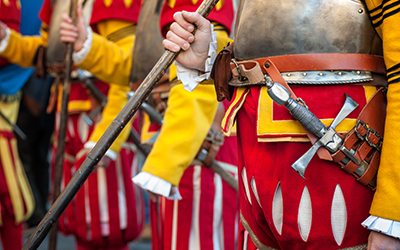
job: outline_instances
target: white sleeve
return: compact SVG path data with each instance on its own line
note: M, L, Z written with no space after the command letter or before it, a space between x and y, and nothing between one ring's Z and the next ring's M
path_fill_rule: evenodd
M175 63L177 70L177 77L183 84L185 89L189 91L193 91L197 86L201 82L208 79L210 76L213 65L215 60L217 56L217 43L216 34L213 30L213 25L211 25L211 30L212 38L210 44L208 53L208 57L205 63L205 72L201 73L198 71L193 69L189 69L176 62Z
M141 172L132 179L135 184L144 189L156 194L166 197L167 199L174 200L178 200L182 199L182 198L177 187L174 186L170 183L158 177L146 172Z
M400 239L400 222L382 218L375 216L370 215L362 224L363 226L368 229L374 231L379 232L384 234L395 238Z
M82 48L78 52L74 52L73 55L73 59L74 63L78 64L82 62L86 57L90 51L92 44L93 36L93 32L91 28L89 27L87 27L87 37L84 43Z
M11 36L11 32L9 28L8 28L6 29L5 30L5 36L0 42L0 53L4 52L8 46L10 37Z

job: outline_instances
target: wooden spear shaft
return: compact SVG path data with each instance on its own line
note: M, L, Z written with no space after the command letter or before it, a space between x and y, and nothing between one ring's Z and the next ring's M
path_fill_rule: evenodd
M106 130L95 146L88 154L86 158L63 191L52 205L46 215L29 238L23 249L36 249L41 243L52 226L57 220L64 210L94 169L97 164L104 155L111 145L121 132L151 92L154 87L161 78L180 52L165 51L159 60L144 80L137 90L135 94L128 102ZM200 15L207 17L216 4L220 0L204 0L197 10Z
M73 49L74 44L68 43L66 48L65 63L63 90L61 108L59 124L59 128L57 142L57 147L56 151L54 172L53 187L53 202L55 202L61 191L61 185L63 169L65 144L68 116L68 105L70 93L71 85L71 74L73 63L72 59ZM49 237L49 241L48 250L55 250L57 246L57 239L58 225L56 219L51 229ZM70 5L69 11L69 15L75 23L77 16L77 12L78 0L71 0Z

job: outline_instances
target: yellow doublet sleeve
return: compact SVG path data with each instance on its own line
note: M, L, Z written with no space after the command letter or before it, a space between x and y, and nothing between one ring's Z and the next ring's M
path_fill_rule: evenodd
M153 148L144 165L143 170L144 171L159 177L177 186L183 174L184 170L188 167L195 157L210 128L218 106L216 99L215 88L209 81L207 84L200 84L193 92L189 92L183 88L182 84L173 87L171 90L165 115L164 123L162 127L158 138L155 143ZM216 33L218 48L219 52L231 40L225 31L217 30ZM170 74L174 74L173 66L171 68Z
M98 25L100 35L93 33L93 38L91 47L89 53L81 63L77 65L78 67L89 71L100 79L106 82L112 82L116 84L128 86L129 82L132 62L132 51L134 40L134 36L128 36L115 43L106 39L106 36L112 33L112 31L106 35L103 34L118 27L120 29L124 29L131 26L132 30L132 35L135 31L135 27L131 23L115 20L108 21L102 22Z
M32 66L34 57L39 46L44 45L42 46L47 46L47 39L48 35L46 31L44 31L44 27L42 27L41 34L40 36L24 36L12 30L11 31L10 39L8 43L7 47L3 53L0 53L0 56L6 58L10 62L21 66L26 67Z
M97 142L111 123L128 101L127 94L130 89L128 85L123 86L114 84L112 77L110 83L110 88L108 92L108 101L102 113L102 118L100 122L96 124L95 128L91 136L90 141ZM128 27L132 26L131 32L122 38L115 42L114 46L117 46L121 54L131 54L135 34L134 33L134 28L131 23L125 22L123 21L112 20L99 23L97 29L102 36L106 37ZM117 153L120 151L122 145L128 138L130 129L130 125L128 124L113 143L110 149ZM97 78L101 71L92 72ZM119 74L115 73L115 78ZM112 43L108 41L104 41L107 43ZM88 55L89 58L92 55Z
M390 84L388 89L387 98L388 104L383 147L382 151L380 168L378 174L377 190L372 203L371 214L380 217L393 220L400 221L400 147L399 143L400 133L400 31L399 24L400 22L399 1L368 0L367 3L374 26L377 30L383 41L385 63L387 68L387 77Z
M153 148L144 165L143 170L144 171L159 177L177 186L185 169L187 168L195 157L199 149L211 126L218 104L216 100L214 86L210 84L200 84L193 92L189 92L183 88L182 83L172 88L170 94L164 120L164 124L161 129L160 134L155 143Z

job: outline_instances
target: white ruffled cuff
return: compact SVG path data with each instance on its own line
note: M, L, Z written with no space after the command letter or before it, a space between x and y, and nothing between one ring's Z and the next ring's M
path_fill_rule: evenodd
M213 25L211 25L211 41L209 46L208 57L205 63L205 72L202 74L197 70L187 68L183 66L177 62L175 62L177 69L177 77L183 84L185 89L189 91L193 91L197 86L201 82L205 80L209 79L214 62L217 56L217 43L216 34L213 30Z
M368 229L374 231L379 232L384 234L395 238L400 239L400 222L382 218L370 215L362 224L363 226Z
M108 149L105 154L108 157L113 160L116 160L117 158L117 153L112 150ZM84 148L87 149L91 150L96 144L96 143L92 141L89 141L84 144Z
M170 183L158 177L146 172L142 172L132 178L133 182L140 187L153 193L166 197L167 199L174 200L181 200L182 198L177 187L174 186Z
M5 36L0 42L0 53L3 53L6 49L8 47L10 36L11 36L11 32L9 28L6 28L5 31Z
M78 52L74 52L73 55L73 59L74 63L79 64L84 61L86 57L89 53L92 45L93 36L93 32L91 28L89 27L87 27L87 37L84 43L82 48Z

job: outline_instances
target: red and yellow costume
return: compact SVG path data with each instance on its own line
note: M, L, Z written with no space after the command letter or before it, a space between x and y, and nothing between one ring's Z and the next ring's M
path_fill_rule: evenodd
M237 210L234 208L237 203L237 193L225 183L221 179L217 174L203 166L191 164L204 140L212 123L218 104L215 100L215 90L211 84L203 84L190 93L185 90L182 84L171 87L163 125L152 150L145 163L143 170L178 187L183 199L179 201L172 201L162 198L158 204L153 203L151 211L152 216L152 249L235 249L236 243ZM111 79L113 72L117 72L119 78L114 81L120 84L127 84L129 79L131 59L122 56L118 47L106 43L98 37L94 37L87 57L78 65L92 72L99 72L99 77L104 80ZM228 32L230 30L233 18L233 8L232 1L220 1L216 9L211 14L211 20L215 22L219 51L229 41ZM162 28L167 27L172 21L173 13L182 9L193 10L197 8L201 1L166 1L161 17ZM227 138L216 159L224 162L229 172L234 173L236 169L236 138ZM152 137L146 132L153 132L154 126L150 126L147 119L145 119L143 139ZM174 78L173 69L169 74ZM119 62L109 64L109 60Z
M141 190L134 186L130 178L136 171L134 147L126 141L129 133L129 128L124 130L112 145L110 149L111 155L117 156L106 166L100 167L90 176L60 219L60 228L66 233L72 234L77 237L78 249L122 249L140 234L143 224L144 211ZM117 114L127 101L128 86L114 85L96 80L95 85L106 96L108 101L94 125L90 126L84 120L85 114L96 108L96 103L82 84L72 83L68 109L69 113L67 131L63 180L63 186L67 183L85 158L89 149L96 143ZM135 35L135 26L140 8L140 1L104 0L94 1L93 11L91 22L92 29L100 34L94 37L100 36L107 37L106 43L114 43L127 54L131 52ZM23 37L15 32L11 33L9 44L3 55L12 62L25 66L31 65L35 53L38 46L47 44L47 26L50 22L52 10L51 1L46 0L41 11L41 17L44 23L41 37Z
M400 177L397 165L400 160L400 153L398 145L399 129L399 64L400 52L399 45L400 33L397 27L400 19L397 3L382 1L365 1L371 15L379 18L372 18L374 26L382 39L386 66L388 70L388 102L384 141L378 178L378 185L375 193L363 186L333 163L314 157L308 167L305 179L301 178L290 166L309 149L310 143L297 143L308 141L305 135L306 131L299 123L295 121L285 108L277 105L268 96L266 88L261 86L236 88L229 108L224 119L223 128L227 134L236 121L240 155L239 180L241 218L243 226L240 233L240 247L246 249L339 249L360 249L366 247L369 232L360 225L370 215L399 222L400 194L397 183ZM306 102L310 110L327 125L331 123L344 101L344 93L348 94L363 107L376 91L376 86L345 85L317 86L292 86L293 91ZM353 128L361 108L357 108L337 129L338 132L346 132Z
M20 161L17 149L17 142L11 127L0 117L0 230L1 240L4 249L20 249L22 246L22 223L29 218L34 208L34 202L32 193L22 165ZM18 33L20 23L20 2L16 0L5 1L0 0L0 20ZM8 101L3 93L0 93L0 110L12 123L16 123L19 106L19 98L12 98ZM0 56L0 69L4 70L10 64L6 59Z
M150 173L179 187L179 191L183 200L175 201L160 197L158 203L151 203L152 234L152 249L158 250L169 249L236 249L236 237L238 209L237 193L227 184L216 173L204 166L191 164L211 125L212 119L216 111L215 93L211 85L203 85L189 94L181 84L171 87L163 125L154 146L143 167L144 172ZM220 1L210 15L210 19L214 22L219 48L229 40L228 35L233 19L233 10L232 1ZM226 138L215 159L226 167L226 171L236 176L237 156L236 137ZM161 16L161 27L164 31L173 21L172 15L177 11L185 10L193 11L199 6L201 1L184 0L169 1L164 5ZM170 68L170 78L176 77L174 67Z

